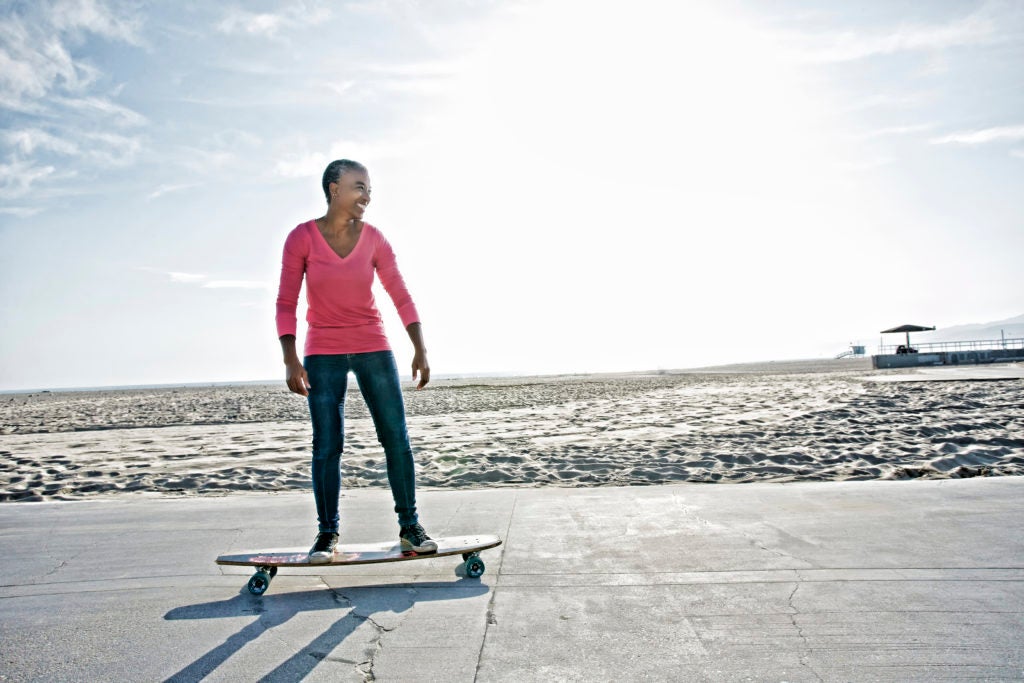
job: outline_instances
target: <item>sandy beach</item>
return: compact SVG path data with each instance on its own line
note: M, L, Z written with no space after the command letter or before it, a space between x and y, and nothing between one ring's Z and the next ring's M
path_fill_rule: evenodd
M878 382L865 359L835 361L766 363L678 372L546 377L436 380L427 391L405 393L420 487L467 488L506 486L615 486L689 482L724 483L968 477L1024 474L1024 381ZM305 400L289 393L282 384L0 394L0 501L40 501L129 494L212 495L251 491L308 490L310 428ZM353 381L346 408L347 436L343 466L344 487L386 487L384 455Z

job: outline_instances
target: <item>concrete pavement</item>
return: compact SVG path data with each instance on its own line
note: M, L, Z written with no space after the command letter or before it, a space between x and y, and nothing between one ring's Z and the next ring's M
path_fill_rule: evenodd
M263 597L245 591L249 569L214 566L214 557L230 551L311 543L314 529L312 494L249 494L218 498L120 498L68 503L0 504L0 680L213 680L442 680L447 681L620 680L798 681L1021 680L1024 668L1024 477L934 481L705 485L580 489L421 490L421 516L432 536L496 532L506 544L481 554L489 568L480 580L456 575L457 557L355 567L282 570ZM342 502L343 542L389 539L396 533L387 490L346 492Z
M877 382L930 382L953 381L1000 381L1024 379L1024 364L1020 363L1010 364L973 365L909 368L910 372L884 372L866 376L862 379Z

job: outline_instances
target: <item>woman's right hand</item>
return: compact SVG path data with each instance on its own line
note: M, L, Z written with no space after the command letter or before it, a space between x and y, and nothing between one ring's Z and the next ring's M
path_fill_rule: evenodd
M286 383L291 392L304 396L308 396L310 387L307 373L301 362L295 361L286 364Z

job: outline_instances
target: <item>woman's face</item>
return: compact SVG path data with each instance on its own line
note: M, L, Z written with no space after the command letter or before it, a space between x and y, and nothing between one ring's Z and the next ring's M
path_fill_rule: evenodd
M370 201L371 195L370 181L367 173L359 170L350 170L342 175L336 183L329 183L329 189L332 195L331 202L331 207L345 212L357 219L361 219Z

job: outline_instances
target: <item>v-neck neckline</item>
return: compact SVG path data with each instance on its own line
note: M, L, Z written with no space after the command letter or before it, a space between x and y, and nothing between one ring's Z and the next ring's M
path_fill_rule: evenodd
M313 231L318 235L324 246L342 262L348 261L359 247L362 242L362 237L369 225L364 222L356 241L351 250L344 257L337 252L323 234L315 218L312 222Z

